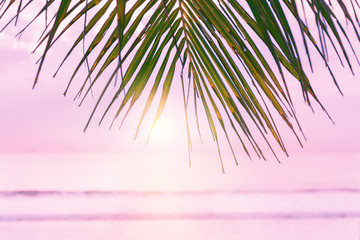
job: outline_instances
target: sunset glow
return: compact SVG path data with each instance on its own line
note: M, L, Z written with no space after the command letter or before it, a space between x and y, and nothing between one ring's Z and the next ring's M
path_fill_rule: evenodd
M170 143L174 143L174 132L175 132L174 128L175 124L174 122L170 122L168 119L164 118L160 118L152 130L149 136L149 143L152 143L158 145L165 145Z

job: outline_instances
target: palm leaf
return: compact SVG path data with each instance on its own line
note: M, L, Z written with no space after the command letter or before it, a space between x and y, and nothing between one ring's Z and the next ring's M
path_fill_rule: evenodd
M281 0L238 1L234 0L151 0L147 1L105 0L80 1L61 0L55 13L48 22L48 16L56 1L47 1L20 33L29 28L34 21L41 17L45 17L44 31L35 50L43 45L44 49L35 78L34 85L38 82L39 76L47 54L60 39L84 17L85 24L66 53L55 75L80 44L93 36L70 77L66 94L82 65L86 63L88 67L88 72L78 92L77 97L83 94L81 103L96 85L102 91L85 128L88 127L100 103L107 99L109 86L114 83L116 90L101 117L100 124L113 108L115 112L113 123L122 114L121 126L135 104L142 104L139 99L146 94L148 84L150 88L134 137L137 137L144 119L158 94L160 99L152 126L154 126L164 110L174 80L181 81L184 110L188 139L189 153L191 149L191 143L189 117L189 100L193 99L196 124L200 135L199 107L202 107L212 135L220 151L220 137L224 136L237 162L233 140L230 135L235 134L246 154L251 157L252 152L265 159L262 149L266 146L275 154L274 141L281 150L287 154L285 143L281 137L278 125L284 123L301 143L298 133L302 131L297 119L288 87L289 81L298 81L305 101L311 106L311 101L315 101L325 111L313 88L299 51L299 45L304 46L307 61L313 71L311 49L324 61L335 84L340 89L338 83L328 62L329 45L334 50L340 63L346 62L349 69L353 72L352 55L357 59L348 31L340 23L341 16L336 16L330 2L325 0ZM33 1L1 0L0 5L0 19L15 9L15 14L9 22L3 23L3 31L13 21L17 22L19 17ZM350 24L357 37L356 41L360 40L358 31L359 23L357 14L360 5L351 1L351 9L347 7L345 1L337 0L337 6ZM306 17L299 13L299 7L305 13L312 15L318 32L311 32ZM106 70L113 71L107 81L102 81ZM299 31L302 37L297 40L294 31ZM217 126L220 126L222 134L218 133ZM116 84L119 75L122 82ZM99 32L94 30L98 24ZM89 21L86 21L87 16L91 16ZM116 109L115 102L120 104Z

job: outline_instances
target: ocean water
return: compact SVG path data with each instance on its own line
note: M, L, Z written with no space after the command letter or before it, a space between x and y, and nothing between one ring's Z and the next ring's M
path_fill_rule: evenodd
M151 158L147 154L135 159L133 155L75 154L0 154L0 240L75 240L166 239L178 240L187 239L197 239L216 240L220 239L269 240L343 240L360 240L360 200L359 155L345 156L332 155L295 158L281 163L243 160L237 167L225 161L226 174L222 174L218 162L205 157L194 160L191 169L183 158L157 155Z
M307 189L309 190L281 191L207 190L203 191L23 191L0 191L0 239L32 239L43 240L47 239L62 240L85 239L89 240L102 239L251 239L322 239L326 240L339 239L360 239L360 189Z

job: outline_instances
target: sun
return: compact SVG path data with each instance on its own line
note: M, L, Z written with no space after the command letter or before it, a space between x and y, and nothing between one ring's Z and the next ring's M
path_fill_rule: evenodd
M161 145L167 144L173 139L174 133L174 124L170 121L165 118L160 118L152 130L149 137L148 141L151 143L153 143Z

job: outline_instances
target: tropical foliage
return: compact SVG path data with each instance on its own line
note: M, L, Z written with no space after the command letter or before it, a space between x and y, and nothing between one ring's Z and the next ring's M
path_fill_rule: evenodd
M249 155L251 151L265 159L262 149L258 143L260 136L275 154L268 137L272 137L286 154L286 149L277 127L279 117L296 136L302 131L297 122L291 96L287 86L289 81L298 81L306 103L315 102L323 108L313 89L304 65L312 67L312 55L318 55L323 61L337 86L335 77L328 63L328 48L335 51L341 64L346 64L352 72L352 67L348 50L353 50L350 39L347 34L351 31L360 39L357 29L359 25L357 13L360 6L357 0L337 0L335 4L328 0L249 0L245 1L231 0L88 0L46 0L23 31L40 18L45 18L44 31L35 50L42 46L43 50L34 84L36 84L48 53L55 43L79 22L83 25L67 52L61 65L73 54L76 47L86 46L70 79L68 89L84 63L89 71L77 95L86 98L95 85L101 85L102 91L91 115L89 123L99 104L109 92L109 88L115 84L116 91L104 112L103 117L119 102L114 119L120 116L124 118L141 96L147 101L140 116L136 135L149 109L154 103L155 96L159 95L160 99L153 124L155 124L163 111L173 82L180 81L187 129L189 149L191 149L191 142L188 116L192 115L199 125L198 110L205 114L212 135L218 146L219 136L224 136L232 149L229 133L236 135L244 151ZM38 5L40 1L0 0L0 18L13 13L12 21L3 23L4 30L11 22L17 22L19 18L35 1ZM340 19L346 19L350 26L346 28L340 24ZM104 82L104 70L113 72ZM300 50L305 50L305 59L300 58ZM308 24L313 24L316 28L310 28ZM189 113L189 109L195 110L193 114Z

